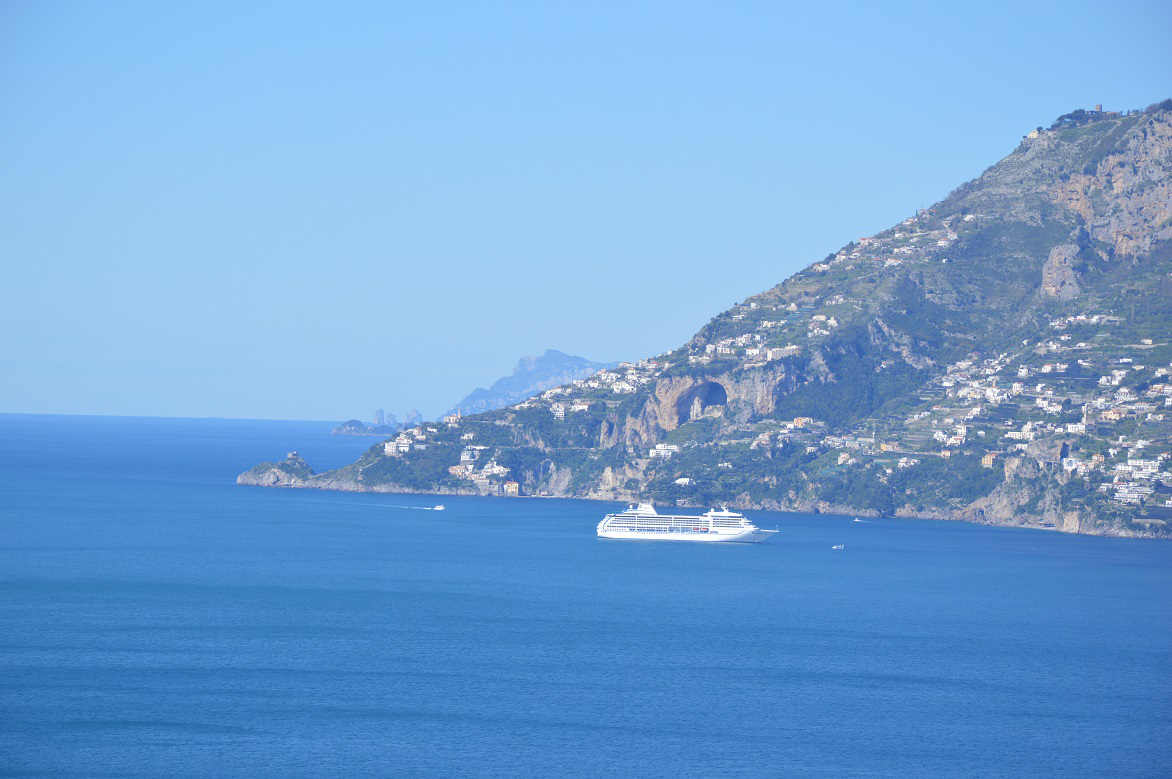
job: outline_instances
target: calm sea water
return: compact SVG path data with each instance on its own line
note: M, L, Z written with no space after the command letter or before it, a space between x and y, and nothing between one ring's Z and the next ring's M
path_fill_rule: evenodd
M1172 543L1102 539L945 523L752 514L759 524L783 530L771 543L751 546L608 542L593 537L603 505L570 501L443 498L447 512L421 511L436 498L237 488L236 472L296 447L319 469L348 462L372 440L331 438L324 424L236 421L0 416L0 770L9 774L191 776L392 774L601 775L1167 775L1172 759Z

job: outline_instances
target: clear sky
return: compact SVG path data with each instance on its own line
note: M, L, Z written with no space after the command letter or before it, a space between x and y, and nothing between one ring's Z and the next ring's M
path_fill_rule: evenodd
M0 333L0 411L328 419L370 416L375 407L438 414L468 391L510 371L517 358L550 347L600 360L635 359L676 347L718 311L781 280L852 239L879 230L935 201L1012 150L1025 132L1077 107L1140 108L1172 95L1172 12L1168 3L971 3L954 12L946 4L692 3L663 3L315 4L9 2L0 6Z

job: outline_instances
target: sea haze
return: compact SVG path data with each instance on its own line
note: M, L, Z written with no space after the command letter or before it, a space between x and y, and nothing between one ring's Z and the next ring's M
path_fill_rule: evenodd
M1158 775L1168 769L1172 720L1172 544L943 523L757 513L751 519L783 532L767 544L742 546L599 541L593 529L607 505L572 501L352 494L236 487L235 473L296 448L319 470L349 462L376 439L330 438L328 423L73 417L0 416L0 772L66 775L639 774ZM424 510L442 499L446 512Z

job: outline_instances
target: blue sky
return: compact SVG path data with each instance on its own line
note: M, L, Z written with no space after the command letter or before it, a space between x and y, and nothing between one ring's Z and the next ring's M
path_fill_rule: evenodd
M469 390L508 372L518 357L551 347L601 360L635 359L675 347L713 315L840 247L930 204L1013 149L1022 134L1076 107L1138 108L1172 95L1171 13L1167 3L974 4L947 12L935 4L602 4L285 4L74 4L45 2L0 6L0 166L0 411L324 419L370 416L375 407L437 414Z

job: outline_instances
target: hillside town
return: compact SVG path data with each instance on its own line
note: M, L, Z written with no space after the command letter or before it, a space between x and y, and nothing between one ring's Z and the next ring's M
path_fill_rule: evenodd
M680 458L687 451L721 450L758 452L798 444L807 456L830 456L835 467L879 469L885 473L916 468L932 458L945 460L963 454L979 457L983 469L1003 469L1008 460L1024 456L1057 465L1064 480L1081 480L1104 498L1121 506L1172 509L1172 363L1156 364L1148 358L1170 346L1146 337L1137 343L1121 343L1112 336L1121 318L1110 314L1087 312L1051 321L1052 337L982 359L975 356L950 364L919 389L919 405L870 421L862 428L831 432L829 421L806 417L733 424L715 441L660 442L629 455L650 477L670 480L676 495L686 501L688 492L712 472L733 469L725 455ZM436 424L416 426L383 443L383 456L400 457L459 439L458 463L448 466L448 474L481 494L516 496L526 494L521 482L494 456L499 447L477 442L478 433L487 423L499 428L503 420L468 419L452 413ZM605 412L623 398L654 383L672 363L670 354L656 359L628 363L546 391L510 407L509 412L540 411L557 425ZM743 357L745 369L755 367L753 358L765 357L749 346L729 356L720 344L753 343L751 332L702 346L700 354ZM833 327L833 316L814 321ZM1155 516L1145 521L1155 524L1165 521Z
M291 479L350 488L650 500L689 507L721 502L747 507L955 518L1092 533L1163 534L1172 531L1172 288L1166 196L1172 163L1172 110L1161 104L1139 113L1090 112L1027 135L1012 154L937 204L917 211L888 230L850 242L776 286L730 306L679 347L648 359L617 364L541 390L495 410L411 425L341 470L307 478L291 467L265 463L243 478L278 484Z

